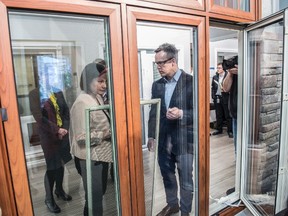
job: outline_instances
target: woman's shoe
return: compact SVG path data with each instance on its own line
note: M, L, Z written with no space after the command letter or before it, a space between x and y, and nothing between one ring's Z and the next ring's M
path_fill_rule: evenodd
M61 197L60 198L65 201L69 201L72 200L72 197L68 194L65 193L63 189L60 193L58 190L55 190L55 194L57 197L57 198Z
M61 211L61 210L57 204L56 204L54 200L51 200L47 199L46 198L45 203L47 207L51 213L60 213Z

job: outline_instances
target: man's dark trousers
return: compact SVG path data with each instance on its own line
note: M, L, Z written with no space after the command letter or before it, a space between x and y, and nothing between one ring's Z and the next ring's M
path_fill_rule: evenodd
M180 196L181 198L180 203L180 207L182 212L187 213L191 212L192 207L193 193L193 180L192 176L193 168L193 154L186 154L176 155L171 152L165 151L158 151L158 161L163 179L164 184L165 188L166 197L166 201L171 207L178 204L177 192L178 194L178 186L175 173L177 164L177 170L179 174Z

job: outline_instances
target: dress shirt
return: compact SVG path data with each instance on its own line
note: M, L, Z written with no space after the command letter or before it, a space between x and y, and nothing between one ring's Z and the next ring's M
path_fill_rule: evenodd
M174 76L169 80L165 78L164 79L166 80L165 89L165 103L167 110L169 107L169 105L174 91L176 86L177 82L178 81L181 74L181 70L178 69Z

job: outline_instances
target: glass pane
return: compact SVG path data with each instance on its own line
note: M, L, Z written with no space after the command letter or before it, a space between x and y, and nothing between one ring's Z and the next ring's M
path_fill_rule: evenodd
M282 0L265 0L265 3L262 3L262 18L263 18L270 15L283 9L288 7L288 1Z
M197 142L197 104L196 100L197 90L197 72L195 69L193 75L193 68L197 68L195 64L196 60L197 52L194 34L196 30L194 27L147 22L137 22L137 41L139 62L140 90L140 98L147 99L161 98L160 115L160 123L159 140L154 140L157 138L155 133L156 119L156 105L142 107L143 152L145 184L146 215L157 215L167 204L173 213L178 212L196 214L195 201L197 198L197 167L198 162L197 153L198 149ZM148 141L151 146L150 152L147 147ZM154 167L155 159L157 165ZM159 47L158 51L155 50Z
M240 0L240 9L247 12L250 12L250 1L248 0Z
M244 126L245 130L245 158L246 164L244 168L245 172L245 183L244 181L245 192L244 197L263 215L274 215L276 185L277 181L280 126L282 82L283 25L282 21L249 32L248 35L248 81L248 99L247 122Z
M217 5L221 6L225 6L225 0L214 0L214 4Z
M227 195L235 195L235 191L236 159L236 149L235 149L237 137L232 125L233 117L235 122L236 116L231 116L231 113L235 113L235 110L231 109L230 103L235 98L237 102L237 96L229 92L225 92L223 89L223 85L225 78L229 75L227 70L223 70L223 61L230 59L238 55L238 31L221 28L211 27L210 30L210 97L210 175L210 188L209 192L210 196L210 214L217 212L220 208L224 207L220 205L227 205L231 200L227 201ZM235 74L236 81L238 79Z
M238 0L227 0L227 7L235 9L238 9Z
M248 12L250 11L250 0L214 0L214 4L217 5L230 8L238 10L240 10Z
M108 28L108 19L104 17L66 15L30 12L10 11L9 18L14 68L18 102L23 139L33 205L35 215L45 215L51 212L60 212L64 215L83 215L85 200L90 202L85 211L92 209L99 213L103 210L103 215L117 215L117 185L114 181L113 162L115 154L111 140L111 131L113 127L110 123L113 113L111 109L91 114L91 138L92 142L91 153L86 154L85 141L85 107L108 103L107 95L111 95L111 89L107 89L110 71L109 67L110 61L109 35ZM91 158L91 170L86 168L86 156ZM111 106L114 100L109 100ZM94 183L87 186L89 181ZM86 79L90 79L87 85Z

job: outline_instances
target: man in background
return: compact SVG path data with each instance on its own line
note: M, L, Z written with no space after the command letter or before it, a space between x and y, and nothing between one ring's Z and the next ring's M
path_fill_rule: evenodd
M217 63L217 68L216 75L213 76L211 85L211 89L212 97L214 104L216 112L216 123L217 121L216 131L213 132L212 135L216 135L224 133L223 132L223 125L225 119L227 123L227 132L229 137L233 139L232 126L232 120L229 113L228 106L229 97L229 93L223 91L223 81L227 75L227 72L223 70L222 63Z

